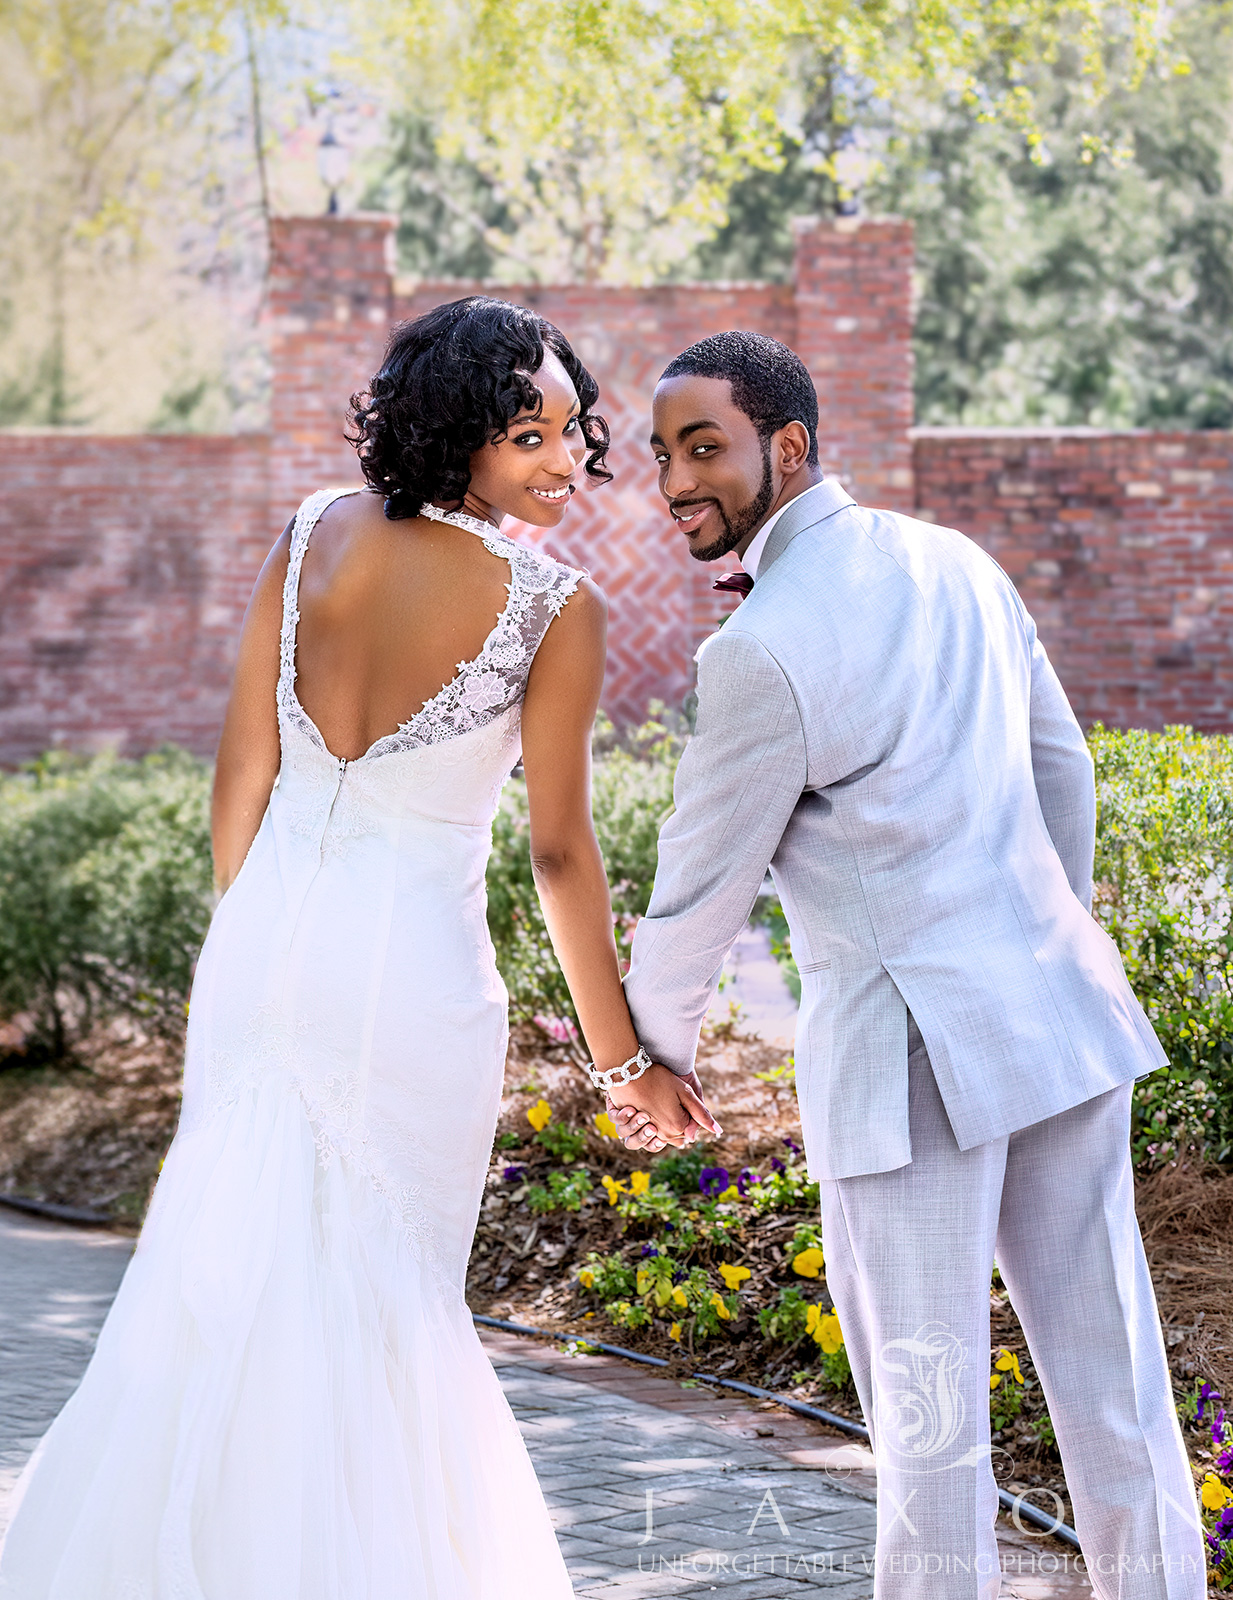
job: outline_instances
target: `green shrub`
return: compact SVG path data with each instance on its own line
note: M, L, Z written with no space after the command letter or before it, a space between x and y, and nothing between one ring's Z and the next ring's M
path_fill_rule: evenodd
M1099 803L1094 912L1120 949L1132 985L1169 1057L1169 1066L1134 1087L1134 1140L1137 1162L1158 1165L1186 1148L1223 1162L1233 1153L1233 903L1233 741L1177 727L1158 734L1141 731L1111 732L1098 727L1090 735Z
M597 726L593 789L593 816L610 881L615 933L620 956L627 960L634 927L649 901L657 860L657 834L672 805L672 783L683 739L662 720L651 720L618 741L603 718ZM536 1024L583 1059L576 1015L543 921L530 864L530 830L525 783L515 778L506 787L494 826L494 848L487 874L489 924L499 967L509 992L511 1021Z
M0 1012L30 1016L34 1044L57 1056L65 1054L96 1020L125 1013L151 1030L176 1035L182 1029L193 967L209 921L212 902L208 768L174 750L133 762L49 755L21 772L0 777Z

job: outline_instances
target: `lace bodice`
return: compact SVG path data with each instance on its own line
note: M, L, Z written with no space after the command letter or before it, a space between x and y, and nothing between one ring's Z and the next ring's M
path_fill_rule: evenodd
M396 730L377 739L357 761L367 761L389 754L437 745L491 723L521 699L533 657L546 629L576 588L583 574L504 536L488 524L463 514L442 512L427 504L420 514L474 531L490 552L508 562L511 575L506 606L476 658L458 664L455 677ZM302 707L296 693L296 650L300 572L310 536L324 510L339 497L365 491L345 488L320 490L302 503L296 515L284 588L278 700L280 723L290 723L340 765L356 765L333 757L315 724Z

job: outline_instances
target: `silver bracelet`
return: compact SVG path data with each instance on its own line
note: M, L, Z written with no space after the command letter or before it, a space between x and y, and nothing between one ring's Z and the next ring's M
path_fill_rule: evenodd
M595 1087L605 1092L614 1087L634 1081L645 1073L654 1064L641 1045L636 1053L620 1066L604 1071L597 1070L593 1061L585 1069Z

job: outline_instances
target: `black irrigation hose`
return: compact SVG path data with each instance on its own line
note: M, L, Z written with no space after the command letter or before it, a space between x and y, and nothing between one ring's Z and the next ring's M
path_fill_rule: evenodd
M820 1421L837 1430L867 1441L870 1434L865 1426L841 1416L759 1387L699 1372L690 1375L693 1380L729 1389L758 1399L769 1399L795 1413ZM0 1204L41 1218L86 1226L111 1226L115 1219L102 1213L0 1194ZM1077 1534L1068 1525L1058 1522L1021 1497L999 1489L999 1501L1003 1508L1024 1518L1036 1528L1052 1534L1076 1549L1080 1548ZM475 1324L561 1343L561 1336L539 1328L472 1313ZM586 1339L587 1344L600 1352L645 1365L661 1368L670 1366L669 1360Z
M0 1194L0 1204L37 1217L83 1226L106 1227L114 1226L116 1219L105 1213L46 1202L30 1200L15 1196Z
M701 1372L690 1373L690 1379L736 1391L755 1398L771 1400L794 1413L820 1421L837 1430L868 1441L870 1433L864 1425L844 1417L759 1387ZM1078 1550L1080 1542L1074 1529L1052 1517L1018 1495L999 1488L998 1495L1001 1507ZM561 1343L562 1336L543 1329L473 1313L473 1321L477 1324L523 1335L537 1337ZM668 1360L640 1353L621 1347L586 1339L585 1343L595 1350L641 1364L662 1368L672 1365Z

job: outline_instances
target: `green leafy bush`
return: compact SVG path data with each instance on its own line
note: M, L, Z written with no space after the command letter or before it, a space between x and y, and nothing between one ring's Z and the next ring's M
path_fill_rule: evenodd
M1134 1087L1134 1149L1139 1164L1160 1164L1187 1149L1227 1162L1233 1147L1233 740L1176 727L1157 734L1141 731L1111 732L1098 727L1090 735L1099 803L1094 912L1119 947L1133 987L1169 1057L1169 1066Z
M652 720L618 740L604 719L597 726L593 789L593 815L610 882L616 940L620 956L627 960L634 927L649 902L657 861L657 834L672 805L672 783L683 740L664 720ZM583 1058L577 1019L542 917L531 868L529 817L525 784L517 778L507 785L494 826L494 848L487 874L489 924L499 967L509 992L511 1021L535 1024Z
M0 776L0 1012L29 1016L34 1044L57 1056L65 1054L97 1019L126 1013L151 1030L175 1034L182 1028L193 968L208 923L212 904L208 768L174 750L133 762L50 755L18 773Z

